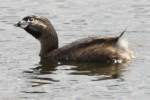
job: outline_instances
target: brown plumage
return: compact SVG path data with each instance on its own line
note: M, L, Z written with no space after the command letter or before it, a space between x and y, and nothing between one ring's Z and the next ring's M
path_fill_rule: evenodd
M110 63L122 63L130 61L132 57L132 52L130 51L126 42L122 42L122 37L125 32L124 30L119 36L115 37L100 37L102 36L96 37L91 37L79 40L72 43L63 47L59 48L58 47L58 39L57 34L55 30L49 20L43 17L33 16L26 16L28 17L24 17L22 21L20 21L15 25L24 29L33 36L40 41L41 45L41 50L40 55L41 59L41 63L48 62L64 62L68 61L87 62L91 62Z

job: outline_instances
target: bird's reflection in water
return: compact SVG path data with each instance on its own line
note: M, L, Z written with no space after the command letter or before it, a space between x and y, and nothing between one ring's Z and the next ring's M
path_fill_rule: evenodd
M47 91L40 89L38 88L42 88L43 85L46 85L51 84L51 86L55 85L56 83L61 84L63 84L64 79L58 79L58 77L64 75L64 71L66 75L70 75L72 77L70 81L72 81L72 78L75 76L79 75L79 80L76 78L75 77L75 81L80 81L81 77L80 76L83 75L88 77L92 76L96 76L96 80L95 78L91 80L91 79L88 81L99 81L111 79L115 79L119 78L120 79L121 74L125 67L125 65L114 65L116 64L110 65L106 64L90 63L64 63L60 64L54 64L42 65L38 65L37 67L29 69L29 70L23 72L28 82L28 83L32 86L27 88L21 92L26 94L43 93L47 93ZM66 81L68 81L67 79Z
M59 80L56 80L50 77L51 73L52 75L55 70L56 72L56 69L57 65L53 64L49 65L38 65L37 67L33 68L30 69L23 72L26 78L30 80L30 83L32 83L32 87L35 87L47 84L52 84L54 82L59 82Z
M97 82L99 80L111 79L115 79L120 77L121 76L121 72L122 72L126 65L127 64L108 64L92 63L71 63L68 65L74 65L77 67L73 67L71 70L75 71L69 74L76 75L83 75L94 76L98 76Z
M65 71L69 71L68 70L70 71L68 75L81 75L94 76L98 76L98 79L93 81L96 81L110 79L115 79L120 77L121 76L121 72L124 71L121 69L124 69L125 65L119 64L107 64L91 63L73 63L69 62L69 63L55 64L41 65L24 72L27 76L28 80L29 78L31 83L32 83L32 87L40 86L46 84L51 84L56 82L60 82L61 81L54 78L56 77L51 77L51 75L55 74L53 73L57 74L58 73L54 73L59 70L60 71L62 70L57 67L66 67L63 65L72 66L74 67L68 67L70 68Z

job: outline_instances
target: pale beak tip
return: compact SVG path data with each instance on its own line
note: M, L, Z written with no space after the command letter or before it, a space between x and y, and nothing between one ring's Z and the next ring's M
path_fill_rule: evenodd
M20 22L17 23L12 26L19 27L20 26Z
M13 24L13 26L18 27L18 25L17 24Z

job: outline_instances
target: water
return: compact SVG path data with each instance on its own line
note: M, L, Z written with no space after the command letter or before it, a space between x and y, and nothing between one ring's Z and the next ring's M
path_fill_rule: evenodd
M150 61L150 51L149 53L150 46L149 42L150 32L150 0L33 0L35 1L27 0L0 0L0 46L0 100L148 100L150 97L150 67L149 69ZM130 47L134 50L136 58L133 62L128 65L122 66L108 66L88 64L62 65L58 66L52 65L46 66L42 66L38 65L39 60L40 60L38 55L40 47L39 43L31 36L24 31L20 29L13 26L14 22L15 23L23 17L29 15L41 15L46 17L50 19L56 29L58 33L60 46L62 46L80 38L96 35L106 35L111 34L116 35L122 31L128 26L126 36L130 43Z

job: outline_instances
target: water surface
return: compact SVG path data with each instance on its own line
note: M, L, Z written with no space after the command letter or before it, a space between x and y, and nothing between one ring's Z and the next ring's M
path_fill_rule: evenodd
M150 46L149 41L150 43L150 1L148 0L33 0L0 0L0 46L0 99L3 100L148 100L150 97L150 51L149 53ZM106 35L111 34L117 35L127 27L127 32L125 36L130 41L130 47L134 50L136 58L133 62L128 65L118 66L108 66L93 64L77 64L54 65L42 66L38 64L39 60L40 60L38 55L40 48L39 43L31 36L24 31L20 29L13 26L14 22L15 23L23 17L28 15L41 15L46 17L51 20L58 33L60 46L62 46L80 38L97 35Z

